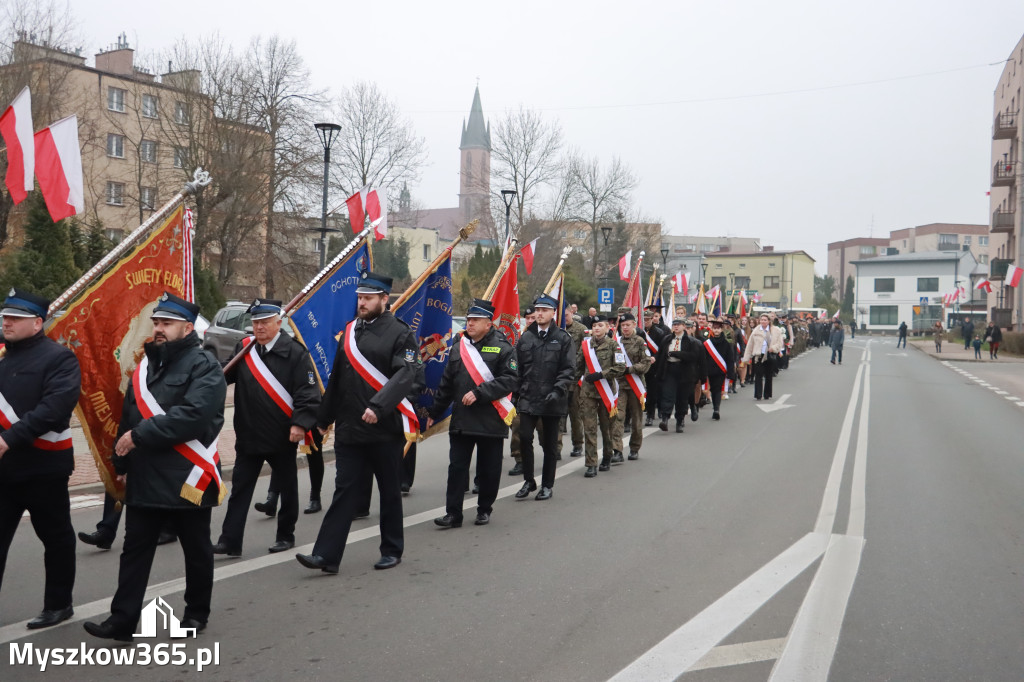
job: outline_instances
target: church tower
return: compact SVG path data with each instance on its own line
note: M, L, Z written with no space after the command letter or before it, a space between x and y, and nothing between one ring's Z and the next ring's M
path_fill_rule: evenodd
M460 180L459 203L463 218L467 222L475 218L485 220L489 218L491 141L489 123L485 122L482 110L479 89L477 85L473 100L468 123L464 119L460 147Z

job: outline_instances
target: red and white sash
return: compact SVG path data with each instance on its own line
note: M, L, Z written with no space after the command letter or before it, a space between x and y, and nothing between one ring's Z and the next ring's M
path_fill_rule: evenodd
M659 348L649 333L645 333L644 336L646 343L650 355L656 357L659 351Z
M180 444L176 444L172 447L195 465L182 486L180 494L182 498L197 505L201 504L203 495L212 481L216 482L218 489L218 504L225 498L227 489L223 482L217 465L220 460L216 448L218 435L208 447L204 445L196 439ZM148 356L144 356L132 376L132 386L137 406L144 419L166 414L148 388L147 380L148 374Z
M639 399L642 409L645 409L646 395L646 387L639 377L631 373L627 373L625 376L626 381L635 396ZM627 368L632 368L633 364L629 357L621 339L617 342L625 360L625 364Z
M291 396L279 381L271 372L255 349L245 354L245 363L257 381L264 390L285 414L286 416L291 417L293 412L293 401ZM255 337L248 337L243 340L243 348L247 346L253 341Z
M475 385L479 386L485 382L494 380L493 374L487 366L479 352L463 334L460 338L460 353L466 368ZM511 401L511 394L491 402L506 425L510 425L515 417L516 411Z
M32 445L37 448L50 451L57 451L72 448L71 430L70 428L58 433L51 431L43 434L33 439ZM0 423L6 431L21 420L4 396L0 392Z
M726 362L717 349L712 343L710 338L703 343L705 347L715 364L720 368L723 373L727 373L727 366Z
M354 338L356 320L352 320L345 329L344 348L347 356L354 369L371 387L378 391L387 383L388 378L368 361L359 350ZM414 442L418 439L419 423L415 411L407 398L403 398L397 407L402 419L403 429L407 441Z
M618 390L617 383L614 390L607 379L603 378L594 383L594 384L610 416L615 416L617 413ZM594 373L603 371L600 365L595 352L591 345L592 339L587 338L583 340L582 348L588 373Z

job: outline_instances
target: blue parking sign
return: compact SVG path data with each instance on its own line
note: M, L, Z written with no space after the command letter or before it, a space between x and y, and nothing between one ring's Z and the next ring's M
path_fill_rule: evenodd
M603 305L612 305L614 298L614 289L610 288L598 288L598 302Z

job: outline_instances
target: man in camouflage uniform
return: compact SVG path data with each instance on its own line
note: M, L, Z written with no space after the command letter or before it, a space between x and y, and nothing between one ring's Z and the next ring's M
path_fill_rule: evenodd
M628 417L630 423L629 460L637 460L643 439L643 426L644 408L638 395L633 390L628 380L620 381L619 406L619 414L625 417L616 419L617 426L613 439L616 449L611 464L622 463L623 420ZM645 386L645 376L653 362L645 341L637 332L635 316L627 312L620 316L620 350L624 350L627 360L625 374L635 376L641 385Z
M568 419L569 419L573 449L571 453L571 457L578 457L583 454L584 438L584 421L581 409L581 387L574 381L570 386ZM575 317L571 317L569 325L565 328L571 337L578 357L583 340L589 330Z
M624 357L616 343L608 335L608 318L601 314L596 314L591 338L585 341L577 360L576 377L582 380L580 399L584 420L586 468L585 477L592 478L600 471L609 471L613 452L612 433L612 418L599 393L596 384L603 379L609 382L613 397L616 390L616 379L625 373ZM591 372L587 365L588 346L593 349L600 369ZM597 440L599 429L603 442L603 457L599 468L597 456Z

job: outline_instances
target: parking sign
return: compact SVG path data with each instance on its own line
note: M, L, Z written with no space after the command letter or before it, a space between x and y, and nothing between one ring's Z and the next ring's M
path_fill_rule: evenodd
M599 310L602 312L610 312L614 298L614 289L610 288L598 288L598 294Z

